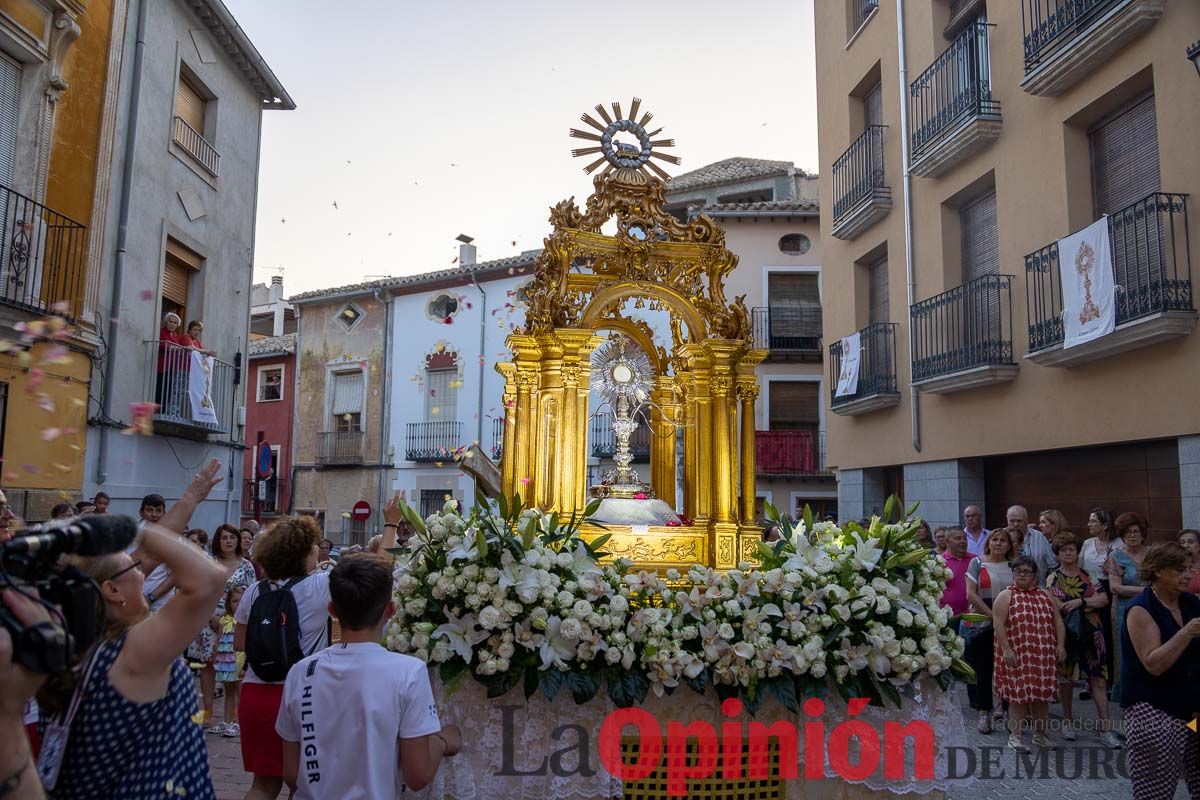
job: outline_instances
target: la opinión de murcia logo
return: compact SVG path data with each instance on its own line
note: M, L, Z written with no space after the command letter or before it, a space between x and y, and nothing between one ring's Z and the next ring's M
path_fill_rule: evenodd
M849 781L861 781L877 772L882 761L884 779L935 779L935 735L927 721L884 722L882 733L865 720L855 719L871 702L863 697L848 700L849 718L828 729L821 717L826 710L824 701L811 697L802 704L803 713L811 718L803 723L803 731L794 723L783 719L769 724L757 721L743 722L744 704L733 697L722 701L721 709L727 719L720 724L720 734L708 720L667 721L665 725L647 710L635 707L618 709L607 715L600 726L598 748L600 764L613 777L624 782L644 780L665 767L667 794L672 797L686 797L689 781L710 779L729 780L798 779L802 762L805 780L826 779L826 760L833 773ZM543 759L540 766L528 771L516 770L512 735L505 735L502 775L544 775L549 770L560 776L596 774L589 760L588 731L579 725L568 725L555 729L551 736L558 741L569 730L576 734L576 743ZM623 736L628 728L635 729L639 741L638 750L627 764L622 747ZM505 727L510 731L517 706L503 706ZM772 775L771 742L778 751L777 767ZM573 768L566 767L564 755L574 753L577 761ZM911 742L913 756L910 775L905 753ZM803 759L798 749L802 736L804 745Z

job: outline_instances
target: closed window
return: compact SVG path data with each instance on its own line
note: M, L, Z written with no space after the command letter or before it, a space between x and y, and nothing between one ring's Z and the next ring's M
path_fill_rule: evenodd
M1155 99L1151 94L1121 109L1092 128L1089 135L1095 217L1114 213L1161 189L1159 155L1156 125Z
M890 322L888 264L886 257L868 265L868 272L869 324Z
M363 374L360 369L350 372L333 373L331 410L335 431L343 433L356 433L362 431L362 417L364 397L364 387Z
M457 369L427 369L426 374L427 387L426 400L426 419L430 421L457 421L457 392L461 382L459 378Z
M282 391L284 375L283 365L276 366L260 368L258 372L257 393L257 402L270 402L282 400Z
M773 431L804 430L815 434L819 427L820 383L813 381L773 381L768 384L769 388L769 428Z
M821 337L822 317L817 273L784 273L774 272L768 274L768 302L769 306L771 347L800 346L794 343L781 342L780 339L817 338Z
M12 186L15 169L16 150L19 120L19 103L22 75L22 68L19 63L0 53L0 183L8 187Z
M999 273L999 260L996 193L990 192L965 206L960 211L963 279L965 283L985 275L994 275Z
M446 490L438 489L433 490L423 489L420 492L420 512L423 519L431 515L441 511L449 494Z
M778 245L781 252L790 255L801 255L807 253L811 247L811 242L809 238L803 234L787 234L780 238Z
M180 75L176 96L176 115L182 119L186 124L199 134L203 135L205 130L205 115L207 102L198 88L186 76Z
M427 315L433 319L440 321L444 321L452 318L459 311L459 303L457 299L451 295L447 294L441 294L429 301L427 308Z
M867 92L863 99L864 117L864 129L873 126L883 125L882 94L882 86L878 82L874 87Z

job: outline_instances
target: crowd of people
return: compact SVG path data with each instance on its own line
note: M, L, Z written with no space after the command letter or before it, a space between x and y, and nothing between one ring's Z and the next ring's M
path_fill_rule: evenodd
M220 462L212 461L170 508L160 495L147 495L140 504L137 540L126 550L99 556L60 558L96 582L105 617L104 632L72 671L47 679L14 662L14 642L0 626L0 796L18 798L214 798L204 732L239 739L244 769L253 776L247 799L276 798L286 785L292 798L359 796L392 796L428 785L443 758L455 755L462 745L459 730L439 723L425 663L382 648L382 627L393 614L391 547L403 537L398 497L384 511L387 524L366 552L342 553L327 545L314 519L304 516L278 518L270 527L221 525L211 532L187 526L195 510L219 481ZM3 590L3 607L24 625L52 623L48 609L21 592ZM23 534L0 491L0 544ZM217 684L225 696L223 721L212 720ZM90 508L84 513L107 513L107 497ZM333 642L334 620L341 634Z
M1135 798L1171 798L1182 775L1193 797L1200 797L1200 761L1196 736L1185 727L1200 711L1200 533L1189 528L1178 532L1177 541L1149 542L1149 525L1139 513L1092 509L1087 522L1089 537L1080 541L1058 509L1043 510L1033 526L1023 506L1008 508L1004 526L988 530L978 506L966 507L962 525L931 530L923 522L917 536L943 559L952 574L941 603L959 617L966 658L978 678L968 689L968 705L978 713L977 729L987 735L1005 719L1010 749L1028 751L1023 735L1029 730L1034 747L1053 747L1047 728L1049 704L1061 701L1063 713L1062 739L1075 742L1078 734L1073 704L1077 687L1095 703L1103 745L1126 748ZM1124 737L1113 723L1110 702L1124 709Z
M239 739L244 770L253 777L247 800L278 797L285 785L295 798L341 796L354 787L376 797L429 784L442 758L458 753L462 734L438 721L425 663L382 648L382 627L393 614L391 548L406 538L398 497L384 510L385 529L364 547L338 550L310 516L281 516L265 531L252 522L206 530L187 526L195 510L220 480L216 460L202 470L174 505L154 493L142 499L136 544L121 553L63 559L96 582L105 613L105 633L72 671L48 681L13 663L13 641L0 627L0 793L7 797L158 798L182 786L189 798L213 797L204 733ZM1059 510L1042 510L1035 526L1022 506L1008 508L1003 526L987 530L979 507L968 506L961 526L917 527L918 537L951 571L942 602L959 620L967 659L978 677L967 693L981 733L1003 726L1012 750L1050 747L1049 704L1062 703L1064 741L1076 740L1074 699L1093 700L1104 746L1126 749L1135 798L1171 798L1181 776L1200 797L1200 754L1186 724L1200 709L1200 532L1184 529L1175 540L1148 544L1149 526L1141 515L1093 509L1082 541ZM7 588L2 604L26 625L50 620L46 608ZM54 509L53 518L107 512L110 499L101 493L93 501ZM0 543L22 533L0 491ZM223 719L213 720L218 686L225 699ZM1110 702L1120 707L1124 725L1115 726Z

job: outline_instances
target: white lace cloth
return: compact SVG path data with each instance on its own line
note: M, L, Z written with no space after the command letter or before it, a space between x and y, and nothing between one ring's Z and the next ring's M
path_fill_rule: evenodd
M462 800L593 800L622 797L621 784L604 770L598 754L600 723L615 707L603 691L585 705L576 705L565 687L552 703L539 690L527 703L520 686L501 699L488 700L485 689L469 678L460 682L448 696L437 676L432 677L442 724L454 723L461 728L465 747L458 756L444 760L433 783L414 797ZM855 717L883 733L885 721L904 723L922 719L934 729L936 748L935 780L914 779L909 746L905 779L895 781L884 779L882 763L875 774L860 782L847 782L826 763L826 780L804 780L804 722L817 719L792 713L770 697L753 718L768 725L786 718L798 726L801 758L800 778L787 782L787 800L855 800L896 795L940 797L943 791L967 787L974 779L947 779L945 746L966 740L963 717L953 692L944 692L930 680L909 689L902 711L872 707ZM658 698L651 693L642 707L658 718L664 732L668 721L708 720L718 732L724 718L715 690L702 695L682 686L671 695ZM573 774L580 758L580 731L563 726L579 726L587 732L586 759L595 774L556 775L554 769L539 769L546 759L556 757ZM839 722L849 719L845 703L827 698L823 721L826 741ZM504 732L504 706L511 717L509 742Z

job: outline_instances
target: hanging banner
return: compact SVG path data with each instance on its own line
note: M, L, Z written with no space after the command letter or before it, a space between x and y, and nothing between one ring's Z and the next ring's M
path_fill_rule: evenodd
M857 394L861 351L861 334L857 332L841 339L841 367L835 396L842 397Z
M212 398L212 390L214 366L214 358L193 350L190 354L191 360L188 375L188 384L192 413L192 420L196 422L216 426L218 422Z
M1115 288L1108 220L1106 216L1081 231L1059 240L1059 263L1064 313L1064 349L1083 344L1112 332L1115 326Z

